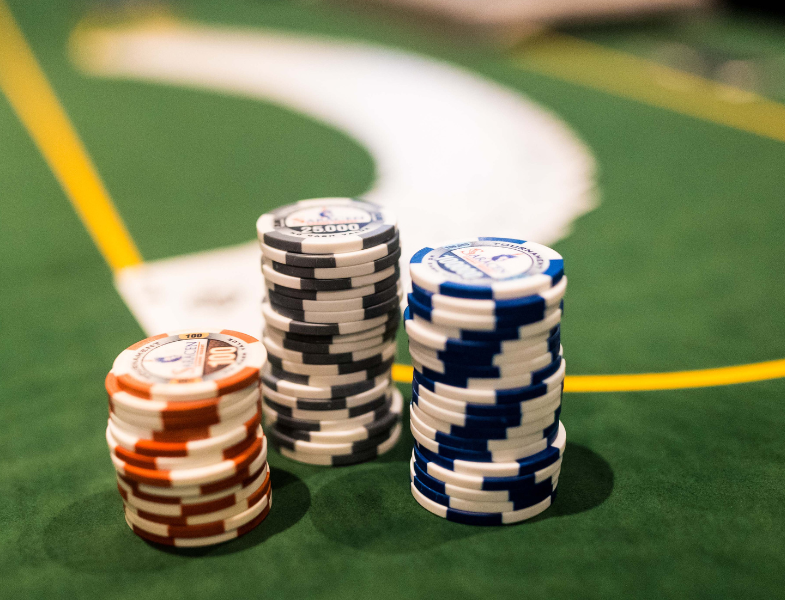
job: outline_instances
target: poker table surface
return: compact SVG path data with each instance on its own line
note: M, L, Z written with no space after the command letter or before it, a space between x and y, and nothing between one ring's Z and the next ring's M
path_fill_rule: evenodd
M7 28L9 9L141 255L148 261L250 242L260 213L300 198L361 195L375 182L373 155L351 136L283 105L124 78L98 78L77 67L73 54L73 33L95 22L121 23L147 8L162 18L226 29L287 32L374 44L455 65L527 98L570 127L596 161L595 206L576 217L552 245L564 256L569 282L561 336L569 366L561 418L569 436L555 504L538 518L510 527L474 527L442 520L419 507L408 488L412 442L405 409L403 437L391 452L370 462L343 468L310 467L269 451L274 507L261 527L233 542L200 550L158 548L133 535L126 525L104 436L107 412L103 380L117 353L147 335L114 286L113 262L69 200L56 152L47 155L27 119L3 74L0 97L0 331L0 595L7 598L370 598L434 598L785 597L785 366L785 274L783 270L785 203L785 28L743 14L710 14L565 29L506 44L477 39L402 15L392 17L351 4L234 0L156 4L9 0L3 14ZM407 337L401 327L396 383L409 400ZM738 67L757 81L755 89L743 89ZM671 61L673 47L692 58L690 65ZM681 80L675 85L652 75L660 70Z

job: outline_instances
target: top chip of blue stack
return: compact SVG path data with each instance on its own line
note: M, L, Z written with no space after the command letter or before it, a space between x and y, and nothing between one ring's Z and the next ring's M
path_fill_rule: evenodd
M410 261L410 271L413 283L431 293L464 298L505 300L524 297L547 290L559 282L563 275L563 259L558 252L540 244L518 239L490 237L480 237L436 248L426 247L417 252Z

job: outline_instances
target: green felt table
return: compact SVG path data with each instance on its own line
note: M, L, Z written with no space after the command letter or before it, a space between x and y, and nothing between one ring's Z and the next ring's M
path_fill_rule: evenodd
M118 294L108 267L7 99L0 93L0 397L0 596L8 598L605 598L614 597L769 598L785 596L785 408L783 379L692 389L564 394L562 418L569 435L556 503L540 517L517 526L478 528L447 522L421 509L410 495L408 470L412 444L405 410L403 438L389 454L366 464L337 469L301 465L270 450L274 508L259 529L234 542L204 550L169 550L146 544L126 528L105 441L106 407L103 379L117 352L146 335ZM783 358L785 283L782 258L785 216L785 144L775 139L586 86L516 63L510 55L526 51L453 36L414 21L358 12L347 5L226 0L173 3L172 15L192 22L299 32L367 41L439 58L516 90L559 116L584 142L597 160L599 205L572 223L570 234L556 243L570 279L562 338L571 375L635 374L725 367ZM369 152L349 136L278 105L179 88L88 76L75 67L68 53L69 35L95 8L94 3L14 0L8 4L100 174L142 255L149 261L253 240L253 223L263 211L303 197L359 195L374 182L374 165ZM643 59L658 60L650 49L665 43L687 45L706 56L739 57L769 66L763 96L785 102L785 35L780 27L740 15L575 29L570 36ZM406 335L400 330L398 361L407 365ZM408 400L411 386L398 384Z

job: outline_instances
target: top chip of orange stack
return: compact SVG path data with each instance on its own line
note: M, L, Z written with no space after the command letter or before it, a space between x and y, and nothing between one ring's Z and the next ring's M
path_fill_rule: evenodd
M266 350L260 341L246 334L231 330L197 330L193 329L164 333L148 338L130 346L119 355L113 364L112 371L120 388L139 397L167 401L184 401L210 398L230 393L251 385L258 379L260 370L266 361Z

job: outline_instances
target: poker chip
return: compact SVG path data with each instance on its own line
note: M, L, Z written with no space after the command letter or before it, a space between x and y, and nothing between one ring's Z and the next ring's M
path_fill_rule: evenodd
M202 439L220 435L235 428L238 422L246 423L258 413L258 405L254 404L234 419L210 425L195 425L191 427L169 427L165 423L132 424L125 420L114 411L110 411L109 420L119 428L131 434L140 436L150 440L174 442Z
M387 398L383 405L372 411L363 413L356 416L341 415L336 419L330 419L323 415L316 415L317 418L306 419L282 415L266 404L263 410L268 427L273 424L280 428L310 432L331 432L346 431L372 424L381 419L391 412L400 415L403 404L401 398L400 405L393 389L391 397Z
M408 305L413 314L434 324L446 327L454 327L472 331L495 331L502 328L515 328L537 322L543 319L547 311L547 306L534 304L518 311L514 315L503 316L453 312L453 311L435 308L430 308L421 303L414 294L408 294Z
M110 412L129 424L139 428L163 431L168 430L205 427L233 421L238 415L245 414L257 404L259 399L259 391L257 386L240 401L227 406L221 406L221 410L209 411L203 411L167 413L144 412L127 409L110 401Z
M506 404L479 404L455 400L441 396L432 392L419 384L420 383L413 379L412 395L417 398L418 403L425 403L452 413L475 416L489 416L520 415L529 410L536 410L561 398L562 391L561 386L549 391L545 390L542 394L534 396L528 399Z
M333 365L356 362L373 357L379 354L390 344L390 340L383 340L377 345L362 349L343 353L311 353L292 350L285 348L280 344L285 344L286 340L280 338L280 343L270 336L265 336L263 341L268 351L268 357L273 356L281 360L310 365Z
M265 339L270 339L283 348L304 355L315 355L319 354L344 356L374 348L395 339L398 326L398 321L390 321L387 325L368 330L373 336L351 341L342 341L353 336L325 336L325 340L330 339L339 339L337 343L318 343L318 337L316 343L294 339L304 337L313 338L315 336L300 336L276 330L268 325L265 331Z
M161 536L150 533L136 525L126 516L126 522L131 530L140 537L154 543L171 546L180 547L202 547L215 545L229 541L245 534L257 527L267 516L272 506L272 497L269 496L266 505L258 516L244 525L232 530L227 531L223 533L204 537L192 537L182 538Z
M161 469L140 467L130 464L111 452L110 457L117 472L131 480L153 486L168 487L180 487L214 483L232 476L251 464L254 459L262 453L266 453L266 439L262 437L255 440L253 444L237 456L206 465L188 466L181 469Z
M309 268L331 268L352 266L372 262L390 255L400 248L399 234L396 232L390 240L384 243L361 250L334 254L321 254L317 255L292 252L277 249L262 242L261 247L263 256L272 261L287 265Z
M264 214L257 220L257 235L262 244L281 250L303 254L322 254L355 252L375 247L390 241L397 234L396 219L392 213L377 205L351 198L322 198L300 201Z
M531 497L533 492L536 493L544 487L550 487L552 492L558 480L560 470L556 468L552 476L539 483L533 483L514 489L487 491L468 488L453 484L443 482L427 473L412 457L410 461L410 480L416 478L434 492L445 496L475 502L513 502ZM488 509L488 506L480 505L480 509Z
M270 475L267 463L267 439L261 427L260 373L267 361L267 352L259 340L234 330L188 330L161 334L131 345L118 356L104 382L108 394L109 416L105 435L128 525L138 535L157 544L186 546L204 546L228 541L253 529L267 517L270 504Z
M135 527L142 530L149 534L165 537L180 538L204 537L222 534L247 524L260 514L266 508L270 495L270 491L268 494L260 498L254 505L242 512L228 518L213 522L196 525L171 525L159 523L139 516L126 505L125 510L126 519Z
M375 366L364 369L360 371L334 375L308 375L291 372L277 367L271 364L268 367L271 374L277 377L286 379L291 382L311 387L336 387L364 382L390 371L395 357L391 357Z
M410 354L413 360L432 371L442 375L463 376L471 378L496 379L508 378L538 371L550 365L559 358L561 351L561 346L540 355L508 360L500 360L494 365L469 364L450 362L422 354L415 347L410 347Z
M404 315L413 372L409 426L415 442L410 465L411 492L417 502L428 511L449 520L476 525L498 525L518 522L533 517L549 507L555 497L567 435L561 423L563 381L566 369L561 342L561 321L567 284L562 256L542 244L517 239L480 237L436 248L426 247L415 253L409 264L412 285Z
M263 397L274 401L277 405L286 407L290 409L311 410L333 410L350 408L364 405L381 397L386 397L390 388L389 381L382 380L378 385L364 392L345 397L325 399L316 399L298 398L283 394L263 385L262 390Z
M392 449L400 438L402 427L399 421L394 427L388 439L374 448L351 454L339 454L335 455L303 452L294 451L287 448L278 448L278 451L284 456L296 461L308 464L326 466L346 466L368 461L384 454Z
M266 360L266 352L260 341L248 335L231 330L210 331L184 330L151 337L130 346L115 359L111 372L115 377L118 385L125 391L143 398L170 401L190 401L216 397L238 390L253 384Z
M314 279L330 279L359 277L383 271L397 264L402 251L398 249L392 253L374 261L347 266L324 268L315 268L294 266L280 263L273 260L265 260L265 264L269 264L277 272L295 277Z
M412 479L412 483L421 494L430 500L446 508L457 511L476 514L490 514L494 513L503 514L514 513L534 506L547 499L555 492L555 486L549 482L541 487L512 502L476 501L442 494L430 488L415 475Z
M480 425L471 422L467 425L460 425L450 421L435 417L430 413L420 408L422 401L418 399L417 403L413 401L412 408L419 422L446 435L471 439L498 440L519 438L544 429L558 421L560 413L560 407L558 403L545 407L540 414L533 414L525 420L522 416L509 419L516 424L504 423L499 423Z
M311 300L295 298L282 294L268 288L267 294L270 301L277 306L303 311L339 312L369 308L399 295L401 289L399 285L389 287L377 293L357 298L338 300Z
M558 306L566 293L567 277L563 276L553 287L537 294L503 300L486 300L449 296L433 293L413 284L412 288L413 296L427 308L468 314L502 317L512 317L522 312L531 311L536 305L546 311Z
M305 311L292 309L279 305L270 297L270 303L276 312L286 317L309 323L321 323L325 324L336 323L341 323L362 320L369 320L389 313L398 309L400 303L400 299L397 295L377 304L365 308L354 310L321 312L317 311Z
M215 398L191 401L166 401L141 398L135 395L124 391L120 387L114 374L109 373L105 380L105 385L109 398L110 409L120 408L127 411L149 416L159 416L163 419L169 418L188 417L198 418L202 416L214 415L220 420L221 415L228 409L245 400L252 394L258 394L258 382L234 392Z
M272 333L289 341L295 341L315 347L319 347L327 345L346 345L387 335L398 330L399 319L392 319L387 322L373 328L361 331L357 333L340 335L311 335L293 332L278 330L273 327L267 327Z
M109 419L108 427L119 446L141 455L158 457L173 456L192 456L230 449L238 445L242 445L257 435L256 429L260 422L260 414L258 410L250 420L224 433L209 437L172 442L152 440L120 429Z
M499 390L536 385L557 372L561 364L562 358L560 354L556 360L535 371L527 371L517 374L504 375L496 368L485 373L469 372L464 370L443 372L423 366L417 359L412 358L412 366L422 374L425 378L451 386L469 389L486 390Z
M362 276L333 279L312 279L287 275L279 272L274 269L271 262L263 260L262 265L262 272L267 281L278 285L300 290L321 292L349 290L373 285L394 276L399 270L398 265L391 266L381 271Z
M536 383L515 388L501 389L470 389L442 383L430 379L423 374L415 371L413 375L413 381L438 395L454 400L480 404L511 404L537 397L547 392L562 386L566 370L566 361L562 358L561 365L553 374Z
M323 385L319 386L302 384L276 375L269 370L262 373L262 382L273 390L296 397L314 399L330 399L356 395L371 389L381 382L391 382L391 372L385 372L374 379L351 384L339 385Z
M261 268L267 290L261 309L265 324L263 341L268 353L268 363L261 373L263 403L262 410L270 445L286 457L309 464L338 466L370 460L389 449L401 435L400 417L403 406L401 395L391 386L391 371L397 347L394 339L401 319L400 240L395 217L385 209L359 200L327 198L299 202L262 215L256 225L262 252Z
M470 334L456 328L442 328L421 320L411 314L408 308L404 312L404 318L405 328L409 338L424 346L440 351L450 351L467 353L482 352L480 353L502 354L515 351L552 336L559 330L562 313L561 309L556 309L546 314L542 321L521 327L516 330L520 337L494 339L463 339L464 334L467 338L474 337Z
M131 488L118 481L118 489L126 504L131 506L143 516L147 513L165 517L180 518L211 513L237 506L242 501L247 499L270 480L270 472L267 464L260 471L243 481L236 490L228 492L218 492L211 496L206 496L195 499L189 498L160 498L152 499L135 494Z
M106 440L112 454L122 461L130 465L150 469L166 470L171 469L183 469L213 464L232 459L251 448L258 438L250 436L242 442L224 450L216 451L210 453L206 452L195 455L182 457L160 456L148 456L131 451L121 446L116 440L112 434L110 427L106 427ZM257 427L257 435L261 434Z
M183 511L181 505L163 504L148 502L137 499L131 494L125 494L126 509L137 516L161 524L182 526L189 525L197 525L219 521L239 514L249 509L259 501L262 496L266 496L270 489L269 469L265 475L257 478L247 487L241 491L227 496L232 503L228 503L222 499L217 501L188 505L188 510Z
M528 324L517 326L504 325L489 329L486 325L473 329L461 328L460 325L452 327L432 322L416 314L408 306L409 316L413 321L427 324L436 334L467 342L479 342L485 344L490 344L508 341L520 341L542 333L547 330L543 324L553 321L553 313L559 313L559 320L561 317L563 300L559 307L545 312L542 321L536 321Z
M427 361L445 364L488 367L493 366L499 366L524 362L546 353L551 353L554 359L559 350L561 341L560 330L548 338L537 338L535 342L529 345L522 346L515 351L501 353L476 351L472 352L439 351L420 344L416 340L410 339L410 348L420 356L423 364Z
M262 313L267 323L279 330L289 333L294 333L313 336L325 336L346 335L356 333L384 325L389 321L397 321L401 318L399 309L395 307L387 313L370 319L338 323L309 323L285 316L279 313L268 302L262 305Z
M389 393L384 394L364 404L350 408L317 410L305 410L297 408L290 408L284 405L278 403L266 397L264 401L265 406L276 412L279 418L283 416L295 419L322 421L328 421L353 418L385 406L389 401Z
M163 487L138 482L117 473L118 480L122 481L130 487L135 495L144 496L152 500L163 498L176 498L184 502L189 498L196 498L200 500L218 493L229 493L229 490L239 490L243 482L263 468L267 460L267 449L265 444L262 452L246 467L238 471L233 475L224 479L210 483L191 486Z
M398 425L394 421L387 429L363 440L348 442L340 442L308 441L300 440L290 436L274 427L269 429L269 435L276 447L288 449L292 451L310 454L324 454L335 455L356 454L376 447L390 438L393 428Z
M347 289L333 290L324 291L295 288L289 287L285 284L280 284L270 281L265 282L266 288L278 294L293 298L314 301L333 301L349 299L355 299L377 294L389 289L391 287L396 287L400 279L400 270L396 269L392 274L385 279L369 284L358 287L351 287Z
M397 348L396 343L392 341L373 349L375 353L353 361L334 364L316 364L285 360L273 355L269 355L269 363L275 367L295 374L321 376L336 376L373 368L386 362L393 358Z
M502 478L519 477L536 472L549 466L562 458L566 444L566 431L561 423L559 423L559 431L556 437L543 451L521 459L497 462L487 461L479 461L457 457L444 456L416 443L414 448L415 454L419 453L426 459L448 470L465 475Z
M412 482L411 491L414 498L421 506L430 512L447 520L470 525L487 526L507 525L519 522L535 517L551 506L555 494L530 507L512 513L480 513L451 509L440 504L425 496Z
M505 477L470 475L448 469L425 457L419 449L413 448L412 459L417 470L423 472L443 486L442 493L446 493L449 485L465 490L492 492L500 491L507 495L511 492L526 490L550 477L561 470L562 459L557 456L555 460L535 471L520 475Z
M281 425L277 426L277 430L287 435L293 439L316 443L342 443L366 440L392 428L400 419L401 411L391 411L368 424L347 430L329 431L309 431L285 427Z
M512 461L527 457L544 450L555 437L557 432L558 422L550 427L525 437L499 440L492 439L462 438L441 433L431 428L426 432L416 417L410 415L410 428L417 443L430 450L452 458L464 458L481 462L499 462Z
M526 297L546 291L559 282L563 275L563 260L560 254L545 246L529 241L505 238L481 237L436 248L423 248L412 256L410 263L410 272L413 283L425 290L437 294L462 298L501 300Z

